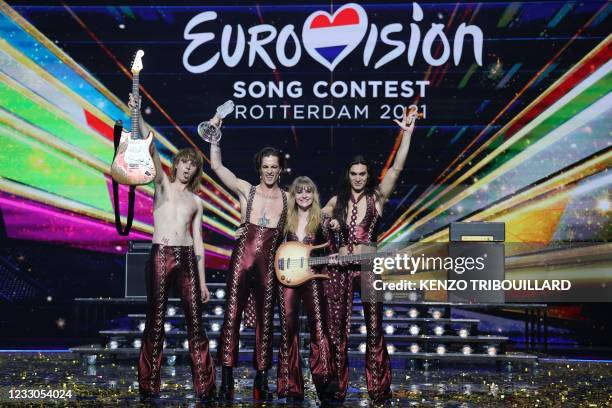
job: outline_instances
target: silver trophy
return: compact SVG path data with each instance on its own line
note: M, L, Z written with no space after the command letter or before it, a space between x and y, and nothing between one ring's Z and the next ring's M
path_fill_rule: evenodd
M222 133L220 129L221 121L234 110L234 104L232 100L228 100L216 109L216 113L214 117L210 121L206 121L202 122L198 125L197 131L200 136L207 142L212 143L217 143L221 139Z

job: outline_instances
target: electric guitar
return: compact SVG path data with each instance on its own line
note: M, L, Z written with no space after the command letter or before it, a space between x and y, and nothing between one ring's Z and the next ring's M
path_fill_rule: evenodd
M314 273L311 268L312 266L329 264L334 259L340 262L357 262L390 255L392 253L366 253L346 255L339 255L334 257L328 256L311 257L311 251L325 247L329 244L326 243L314 246L296 241L289 241L280 245L276 252L274 265L277 278L284 285L290 287L297 287L312 279L330 279L327 275Z
M153 133L150 131L146 138L143 138L139 130L139 124L140 106L134 106L131 111L131 131L122 130L120 142L111 166L111 176L116 182L126 185L140 185L147 184L154 180L156 172L153 160L150 151L150 147L153 140ZM137 101L139 98L139 74L143 67L142 62L142 58L144 51L138 49L131 67L131 71L133 75L132 86L132 94Z

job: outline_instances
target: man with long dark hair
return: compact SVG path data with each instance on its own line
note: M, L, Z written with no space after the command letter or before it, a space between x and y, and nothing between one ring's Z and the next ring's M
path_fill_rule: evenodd
M272 346L274 306L277 286L273 263L276 250L282 239L287 210L287 197L278 184L281 172L285 166L284 157L278 150L270 147L262 149L255 157L255 166L261 182L256 186L238 178L222 164L220 145L214 142L211 146L211 168L227 187L239 196L241 211L241 228L230 262L227 279L228 294L219 350L219 358L222 368L221 397L227 400L233 400L234 381L232 369L238 358L239 330L243 312L247 306L247 299L254 297L254 308L256 333L254 363L256 374L253 390L254 400L266 400L272 397L268 387L267 372L272 363Z
M371 165L362 155L355 156L346 169L338 188L338 192L321 211L325 214L334 217L329 226L339 234L339 255L362 253L376 242L378 225L382 212L384 203L392 192L403 168L409 148L417 111L405 109L402 122L394 120L403 130L402 140L393 163L378 186ZM354 290L361 278L367 281L360 283L369 289L374 279L372 271L366 271L363 275L356 265L331 268L331 279L325 282L329 299L329 308L330 336L335 353L339 383L339 391L336 396L338 400L344 400L348 383L348 337ZM369 396L377 403L391 398L391 374L389 357L382 331L382 303L376 301L374 290L368 290L361 293L367 332L366 355L366 377Z

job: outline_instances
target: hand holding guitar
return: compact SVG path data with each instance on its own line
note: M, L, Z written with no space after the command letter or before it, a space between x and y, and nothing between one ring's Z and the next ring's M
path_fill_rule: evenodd
M141 126L139 86L139 74L143 67L142 60L144 53L142 50L138 50L131 65L132 79L132 92L129 99L128 106L130 109L130 131L123 129L117 150L111 166L111 176L116 182L126 185L142 185L147 184L154 180L156 176L156 169L151 154L151 147L153 140L153 133L149 130L146 135L141 134Z

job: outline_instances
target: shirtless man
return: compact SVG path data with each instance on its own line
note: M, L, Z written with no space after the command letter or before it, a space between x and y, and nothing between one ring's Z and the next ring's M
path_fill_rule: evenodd
M211 144L211 167L223 183L239 197L241 210L241 226L235 249L232 254L227 279L228 294L219 350L219 359L222 365L222 379L220 397L229 400L233 399L234 388L232 367L236 364L238 357L239 330L242 316L249 297L253 295L255 302L255 327L256 331L254 365L256 373L253 389L254 400L268 400L272 396L268 387L267 371L271 367L272 359L273 315L277 284L273 263L276 250L282 239L287 210L287 200L285 192L278 185L280 174L284 167L284 158L278 150L267 146L255 155L255 166L260 178L260 183L256 186L238 178L222 164L220 144Z
M146 323L142 338L138 369L139 393L143 401L158 397L160 390L160 370L164 337L164 319L170 286L173 282L178 285L186 320L191 365L195 394L199 400L215 399L215 371L212 358L209 352L208 339L202 328L202 302L207 302L210 296L205 280L204 257L204 248L201 229L203 206L200 198L195 194L198 189L202 172L202 157L193 149L182 149L173 157L171 176L166 176L159 156L152 143L154 164L156 169L154 207L154 226L153 243L146 271L147 303ZM141 135L147 135L149 130L140 116L139 124ZM137 102L130 93L130 99L128 105L131 109Z
M339 255L363 253L377 241L377 228L382 212L384 203L392 192L403 168L408 151L415 122L415 112L409 112L406 108L402 122L394 120L403 130L402 140L393 164L384 177L381 183L377 186L372 167L368 161L361 155L355 157L348 166L337 195L332 197L322 211L326 215L334 218L330 223L331 228L340 234ZM353 265L330 268L331 279L324 282L328 296L330 326L329 331L338 369L339 389L336 399L344 400L348 383L348 337L354 290L362 277L360 267ZM382 331L382 303L376 301L374 290L370 288L375 276L369 271L364 276L368 288L367 293L361 293L364 310L365 325L367 329L366 368L367 387L370 398L376 402L383 402L391 397L390 385L391 379L390 361Z

